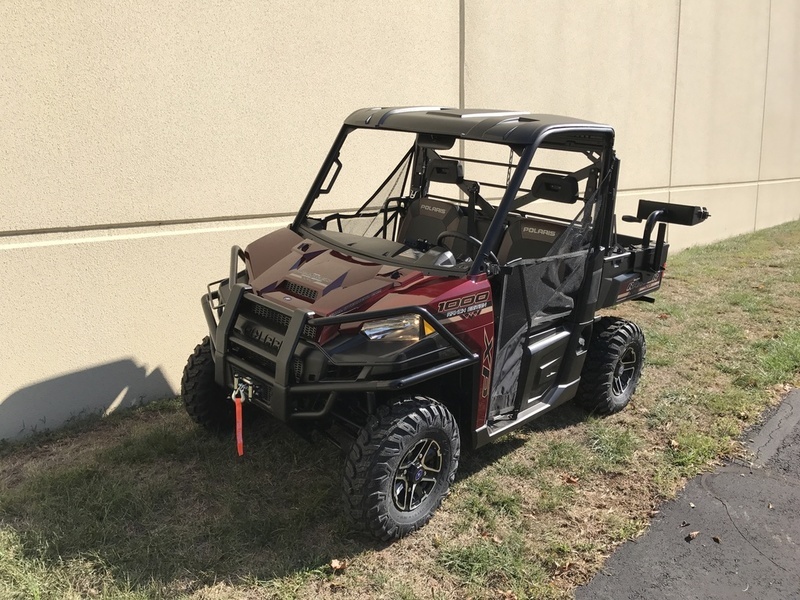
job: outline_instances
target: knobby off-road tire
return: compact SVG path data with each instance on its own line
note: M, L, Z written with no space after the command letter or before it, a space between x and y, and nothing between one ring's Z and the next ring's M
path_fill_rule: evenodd
M352 522L383 541L398 539L415 531L427 523L443 501L456 474L460 453L459 431L454 417L443 405L429 398L415 397L380 407L361 430L346 458L343 481L343 496L346 510Z
M228 393L215 383L214 366L209 338L205 337L201 343L195 347L194 352L190 355L186 364L181 382L181 393L184 405L188 414L194 421L208 430L217 433L232 431L235 423L235 407Z
M630 401L640 379L646 350L644 334L636 323L613 317L603 317L595 324L576 399L587 410L601 414L611 414L621 411Z

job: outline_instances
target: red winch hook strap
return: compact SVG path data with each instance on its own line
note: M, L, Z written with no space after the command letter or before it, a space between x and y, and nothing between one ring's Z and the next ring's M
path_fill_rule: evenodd
M231 396L231 398L235 405L235 431L238 456L243 456L244 452L243 445L243 439L242 396L241 390L235 390Z

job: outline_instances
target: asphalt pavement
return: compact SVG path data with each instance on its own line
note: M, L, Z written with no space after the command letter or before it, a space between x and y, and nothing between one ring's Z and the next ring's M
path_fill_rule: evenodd
M753 463L732 463L691 480L677 498L662 505L645 535L618 548L590 583L576 590L576 599L653 599L714 599L735 600L740 599L781 600L800 599L800 390L794 390L787 396L773 415L758 432L751 432L748 444L755 457Z

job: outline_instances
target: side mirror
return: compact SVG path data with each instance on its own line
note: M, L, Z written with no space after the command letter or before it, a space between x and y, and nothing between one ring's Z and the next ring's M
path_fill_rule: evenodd
M455 142L455 136L451 136L439 134L423 133L419 133L417 136L417 145L424 148L439 150L448 150L452 148Z

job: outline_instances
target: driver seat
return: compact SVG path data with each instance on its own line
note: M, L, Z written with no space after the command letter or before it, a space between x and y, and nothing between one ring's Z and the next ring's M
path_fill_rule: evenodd
M412 243L422 239L431 245L435 245L438 237L443 231L455 231L460 229L460 224L464 216L460 207L455 204L426 197L422 197L412 201L409 205L405 214L399 226L396 240L401 243Z
M498 254L501 265L516 259L533 259L545 257L554 243L566 229L566 225L529 217L515 217L510 219L508 228L502 240Z

